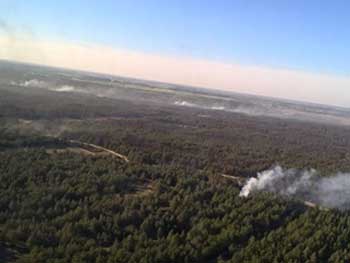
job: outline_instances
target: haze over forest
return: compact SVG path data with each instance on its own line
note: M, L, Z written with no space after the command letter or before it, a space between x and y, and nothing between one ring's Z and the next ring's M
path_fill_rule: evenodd
M135 263L194 262L215 263L258 262L333 263L350 262L350 66L349 4L343 1L223 1L135 1L85 1L81 0L53 2L4 0L0 4L0 262L17 263Z

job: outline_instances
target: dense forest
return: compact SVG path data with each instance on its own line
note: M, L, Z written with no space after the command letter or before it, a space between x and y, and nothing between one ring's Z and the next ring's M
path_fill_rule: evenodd
M0 101L0 262L136 262L323 262L348 262L350 258L350 215L348 211L324 210L305 206L301 200L286 199L262 191L245 199L238 196L242 185L221 174L248 178L276 164L294 168L316 168L324 175L341 171L350 171L350 127L329 125L267 117L257 117L234 113L162 105L122 99L109 99L80 94L56 93L48 90L1 87ZM128 159L123 159L98 149L88 148L89 143L118 153Z
M328 211L306 208L302 203L291 200L283 200L268 194L260 194L248 199L238 198L239 188L235 183L221 177L213 172L199 171L182 168L176 165L154 165L134 163L126 163L111 157L93 157L61 152L48 152L44 149L53 146L53 142L42 142L39 137L37 143L27 141L24 137L22 143L18 138L16 145L31 145L23 149L6 148L0 155L1 186L0 197L0 220L1 256L5 261L30 262L234 262L346 262L342 259L349 257L349 216L347 212ZM6 145L6 140L2 139L2 145ZM56 147L63 147L61 143Z

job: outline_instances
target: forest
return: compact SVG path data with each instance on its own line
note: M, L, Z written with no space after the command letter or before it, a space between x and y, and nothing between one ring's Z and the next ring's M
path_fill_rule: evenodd
M183 108L122 99L110 99L81 94L56 93L47 90L1 87L0 98L0 262L75 262L210 262L350 262L350 212L333 209L325 210L305 206L300 200L286 199L263 191L244 199L238 196L241 187L238 182L222 176L222 174L248 178L276 164L292 168L315 168L325 175L341 171L350 171L350 127L324 124L191 108ZM127 157L129 161L86 147L82 143L98 145Z

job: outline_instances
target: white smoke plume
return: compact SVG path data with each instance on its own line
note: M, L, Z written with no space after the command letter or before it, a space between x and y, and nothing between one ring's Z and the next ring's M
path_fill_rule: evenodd
M76 90L75 87L67 85L63 85L63 86L56 88L52 89L55 91L60 92L72 92Z
M34 79L30 79L32 80L27 80L23 82L22 82L18 85L25 87L32 87L43 88L47 88L48 85L47 84L45 81Z
M53 91L60 92L76 92L89 93L94 94L93 91L85 90L69 85L65 85L59 86L57 84L53 83L49 83L45 81L36 79L32 79L21 82L17 83L18 82L12 81L10 83L11 85L25 87L37 88L41 88Z
M192 107L196 107L201 108L201 106L196 104L185 101L175 101L175 102L174 104L179 106Z
M209 108L213 110L219 110L217 111L224 110L225 110L225 107L223 106L213 106Z
M258 174L257 178L250 178L243 187L240 193L240 197L247 197L252 194L259 191L264 191L276 194L281 196L294 198L305 201L314 203L322 207L329 208L336 208L342 210L350 209L350 173L338 173L332 176L322 177L313 169L308 170L284 169L279 166L277 166L272 169L264 171Z

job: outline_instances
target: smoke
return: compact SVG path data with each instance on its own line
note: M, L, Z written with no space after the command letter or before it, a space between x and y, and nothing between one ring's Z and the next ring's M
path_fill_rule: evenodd
M206 106L193 103L185 101L175 101L174 104L178 106L191 107L202 109L213 110L219 111L223 111L227 109L223 106L218 105L210 106Z
M175 101L175 102L174 104L178 106L193 107L201 108L201 106L196 104L185 101Z
M32 80L27 80L23 82L19 83L19 86L26 87L32 87L41 88L45 88L49 85L44 81L43 81L35 79L30 79Z
M209 108L213 110L219 110L217 111L223 110L221 111L225 110L225 107L223 106L213 106Z
M75 87L67 85L63 85L63 86L56 88L52 89L55 91L60 92L72 92L76 90Z
M70 121L64 120L55 121L55 122L44 120L34 120L18 119L14 121L10 120L6 121L1 125L6 128L6 130L20 134L27 135L37 135L53 137L59 137L63 134L67 132L71 132L75 130L76 126L75 125L76 122L69 120Z
M70 85L58 85L41 80L35 79L30 79L32 80L28 80L21 82L18 83L14 81L11 81L10 84L16 86L36 88L41 88L53 91L60 92L76 92L89 93L89 91L87 90L80 89Z
M242 197L247 197L255 192L264 191L276 194L283 197L294 198L308 202L314 203L322 207L329 208L336 208L342 210L346 210L350 208L350 173L338 173L332 176L325 177L321 177L316 170L312 169L308 170L284 169L279 166L277 166L272 169L258 173L257 178L250 178L243 187L239 195Z

